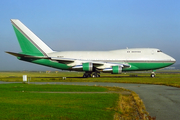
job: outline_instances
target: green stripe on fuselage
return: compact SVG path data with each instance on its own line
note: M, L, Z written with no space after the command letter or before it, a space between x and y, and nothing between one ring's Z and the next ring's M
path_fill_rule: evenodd
M174 63L168 62L160 62L162 63L158 62L151 62L153 63L149 62L145 62L139 63L141 62L135 63L136 62L132 63L127 63L132 66L129 68L123 68L123 71L130 71L139 70L137 71L146 70L153 70L163 68L171 65Z
M137 62L139 63L127 63L132 66L129 68L123 68L123 71L137 71L150 70L154 70L166 67L171 65L174 64L169 62L163 63L149 63L151 62L146 63L146 62L141 63ZM73 66L68 66L68 65L56 62L46 59L24 59L20 58L20 60L21 60L34 63L37 64L44 65L46 66L55 68L64 70L68 70ZM86 69L87 71L90 69Z
M17 37L19 43L22 51L22 54L24 54L36 56L44 56L40 50L32 43L31 44L30 40L27 40L29 39L25 37L27 36L22 35L24 34L20 32L22 31L19 31L13 24L13 27Z

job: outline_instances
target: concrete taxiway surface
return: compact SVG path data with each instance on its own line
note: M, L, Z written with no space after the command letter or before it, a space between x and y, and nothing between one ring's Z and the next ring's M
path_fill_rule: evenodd
M157 85L139 84L119 83L108 83L90 82L33 82L30 84L55 84L74 85L87 85L91 86L95 85L106 86L116 86L125 88L133 91L137 93L143 101L145 105L146 109L152 117L156 117L157 120L168 120L172 119L175 120L179 120L180 118L180 88L165 86L161 85ZM6 82L0 82L0 84L6 84Z

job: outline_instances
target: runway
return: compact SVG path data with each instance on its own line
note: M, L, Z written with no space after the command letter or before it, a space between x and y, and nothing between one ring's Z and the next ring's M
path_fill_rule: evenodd
M137 84L121 83L109 83L91 82L31 82L31 84L55 84L74 85L87 85L91 86L95 85L106 86L116 86L125 88L133 91L137 93L143 101L145 105L146 109L152 117L156 117L157 120L167 120L171 119L175 120L179 120L180 116L180 88L166 86L160 85ZM0 82L0 84L7 84L7 82L2 82ZM10 82L8 82L8 83L12 83ZM13 83L15 83L14 81Z

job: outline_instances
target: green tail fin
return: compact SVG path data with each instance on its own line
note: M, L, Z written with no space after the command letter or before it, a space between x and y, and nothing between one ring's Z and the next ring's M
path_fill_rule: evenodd
M19 20L15 19L11 19L12 24L17 37L19 43L23 54L31 55L36 56L47 56L47 53L54 52L51 49L31 31L22 23Z

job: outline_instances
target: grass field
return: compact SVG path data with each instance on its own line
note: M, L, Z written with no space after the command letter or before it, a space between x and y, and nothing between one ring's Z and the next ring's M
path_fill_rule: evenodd
M8 119L12 120L21 119L58 119L90 119L88 120L97 119L106 119L108 120L113 118L115 111L112 109L116 107L116 101L118 101L118 94L106 94L102 93L102 94L75 94L74 93L70 94L62 93L63 94L57 93L38 93L41 92L45 92L54 91L59 92L63 91L70 92L78 91L83 92L101 92L108 91L107 88L86 86L79 86L57 85L38 85L18 84L0 84L0 107L1 105L0 114L0 119Z
M48 84L44 85L26 84L20 83L18 84L0 84L0 107L1 105L0 114L0 119L16 120L27 119L27 120L32 119L34 120L39 119L43 119L54 120L58 119L67 120L85 120L83 119L90 120L110 120L122 118L126 118L131 119L136 118L138 119L146 117L150 117L147 112L146 112L142 102L139 97L135 97L133 92L116 87L99 87L93 86L59 85L50 85ZM69 91L71 93L65 93ZM121 94L125 92L127 94Z
M144 105L142 101L137 94L130 91L119 88L114 87L112 88L108 87L82 86L55 85L43 85L21 84L0 84L0 107L1 105L0 114L0 119L51 119L69 119L67 120L76 119L82 120L87 119L109 119L131 119L136 118L138 119L147 117L151 118L146 111ZM83 73L79 72L53 72L49 73L43 72L29 72L0 72L0 81L22 81L22 76L26 75L30 78L30 82L81 82L112 82L133 83L156 84L168 85L173 86L180 87L180 73L157 73L157 76L154 78L150 78L150 73L133 73L113 75L111 74L101 74L101 78L82 78ZM91 92L93 93L57 93L59 92ZM95 93L92 92L109 92L111 93ZM127 94L121 94L123 90ZM62 77L66 77L66 80L63 80ZM112 91L116 91L113 94Z
M99 78L82 78L83 73L79 72L58 72L60 73L53 72L49 73L43 72L39 73L41 72L0 72L0 81L22 81L22 75L26 75L29 77L31 77L30 81L33 82L66 82L107 82L126 83L134 83L153 84L165 85L169 86L180 87L180 71L172 71L169 73L165 73L168 71L159 71L164 73L156 73L156 77L155 78L151 78L150 76L150 72L148 73L130 73L124 74L126 73L118 74L101 74L101 77ZM66 77L66 80L63 80L62 77Z

